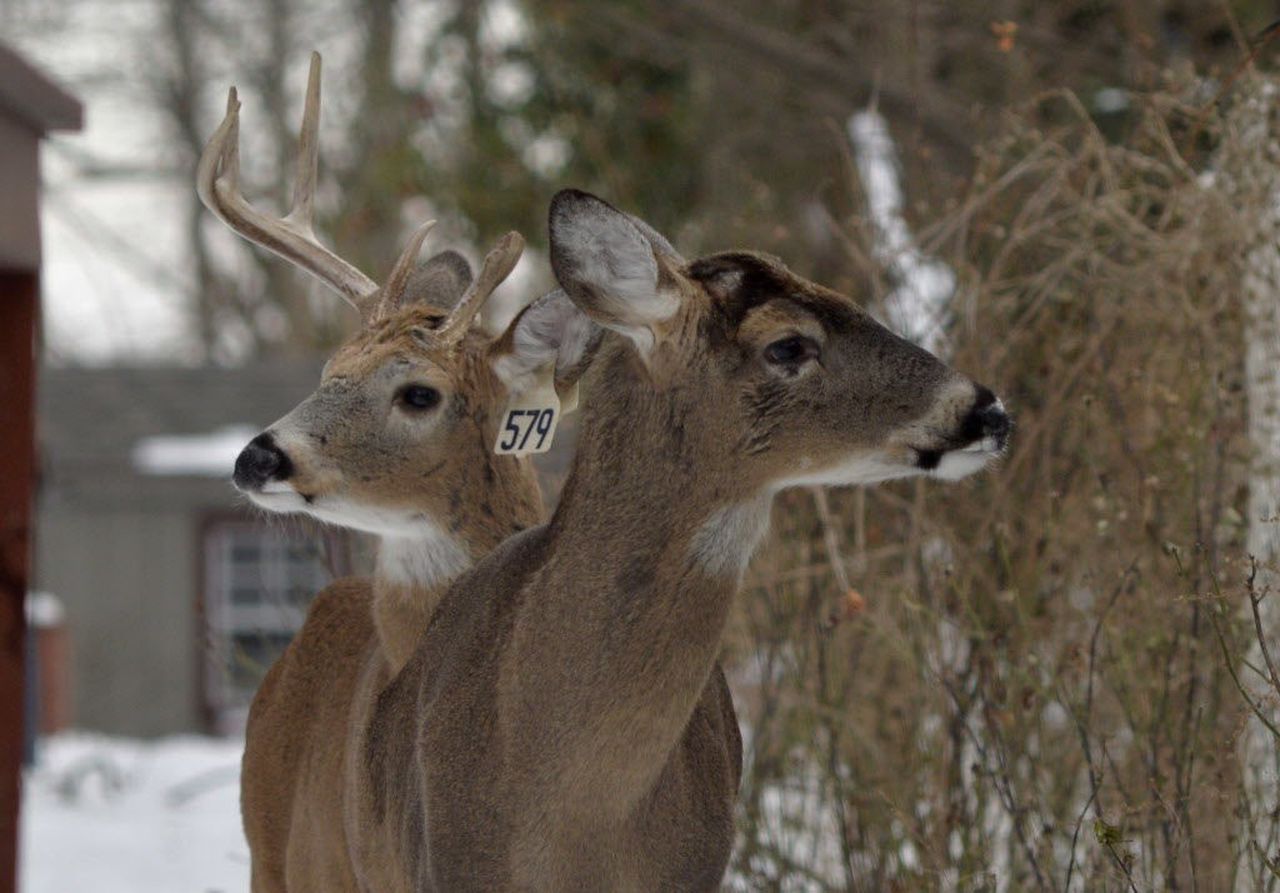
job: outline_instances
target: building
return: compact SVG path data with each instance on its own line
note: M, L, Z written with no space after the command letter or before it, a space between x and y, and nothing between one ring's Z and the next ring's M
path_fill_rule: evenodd
M71 644L71 722L77 727L137 736L197 731L237 731L258 680L300 624L309 598L341 570L336 550L323 547L346 539L306 521L264 515L236 493L229 480L235 457L248 440L307 396L318 385L321 362L257 363L239 368L75 368L42 370L38 399L39 468L34 588L61 601Z
M318 384L322 362L316 361L256 363L241 367L53 368L42 370L38 400L39 475L34 590L60 601L70 640L70 722L79 728L143 737L182 732L236 733L242 729L247 707L262 675L301 625L310 598L336 576L369 570L369 542L307 520L264 514L237 493L229 481L235 457L248 440L311 393ZM537 457L544 493L555 494L567 473L575 441L576 415L563 421L553 450Z

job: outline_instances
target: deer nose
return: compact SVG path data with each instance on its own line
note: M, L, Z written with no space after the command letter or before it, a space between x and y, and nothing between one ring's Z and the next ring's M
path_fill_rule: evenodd
M983 441L989 439L993 440L997 450L1003 450L1006 444L1011 426L1009 417L1000 400L986 387L978 385L975 401L962 426L963 436L971 442Z
M253 439L241 452L236 459L233 477L233 482L238 489L248 491L261 489L268 482L274 480L286 480L293 472L292 463L286 454L277 446L271 432L264 432Z

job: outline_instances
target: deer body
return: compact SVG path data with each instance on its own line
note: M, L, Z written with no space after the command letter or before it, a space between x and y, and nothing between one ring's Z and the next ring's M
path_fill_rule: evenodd
M683 571L684 560L646 580L601 577L597 597L582 605L568 598L582 582L571 565L556 556L582 534L556 529L577 519L571 508L551 523L507 541L449 594L409 668L389 687L373 718L374 726L391 725L395 732L366 737L362 744L370 774L364 828L399 827L406 833L401 848L414 890L597 889L621 890L717 889L733 843L733 812L741 768L741 744L728 689L715 661L735 582ZM630 645L584 671L583 655L565 654L563 635L571 630L594 642L628 640ZM596 538L591 547L604 567L625 568L637 558L622 539L605 544ZM691 539L677 535L665 543L636 543L652 557L678 555ZM421 717L417 753L402 746L408 736L402 717ZM508 563L519 565L538 584L521 588L507 574ZM525 633L552 618L558 622L551 637ZM424 828L402 819L422 809L428 803ZM646 653L655 641L667 640L679 629L680 639ZM645 598L661 589L664 596L641 608ZM645 691L661 675L660 689Z
M522 242L508 235L457 300L417 298L461 291L454 260L414 264L426 228L419 230L382 287L316 244L310 233L319 61L309 87L294 210L283 220L264 218L237 194L236 99L200 163L200 197L232 227L321 277L359 308L366 327L329 361L318 392L248 445L236 464L236 484L267 510L299 512L378 535L383 540L374 583L339 582L319 598L300 637L269 675L250 714L242 798L256 891L335 889L390 891L717 889L730 856L741 743L716 653L742 571L765 530L772 494L790 485L868 483L926 472L951 479L978 470L1003 449L1009 422L994 395L868 319L851 300L801 279L766 256L735 252L688 263L648 226L583 193L563 192L551 205L551 262L564 289L533 302L495 342L468 328L481 302L514 266ZM538 387L550 368L558 390L588 370L592 400L561 504L549 524L512 533L538 519L539 504L527 461L492 455L498 406Z
M306 626L268 676L252 708L244 771L244 815L257 871L282 879L280 888L264 884L258 889L417 889L405 868L422 864L423 841L413 736L393 720L418 711L398 706L416 679L435 678L444 697L458 683L458 698L478 687L487 655L506 651L498 633L515 605L487 583L472 583L479 615L464 613L445 619L430 609L450 578L407 591L395 581L381 589L403 546L396 538L394 561L386 561L386 543L373 584L343 580L322 593L309 613ZM718 877L733 841L732 810L741 770L741 744L728 689L715 661L719 638L715 632L692 659L687 676L699 685L691 723L687 711L665 724L682 736L682 757L667 768L655 802L671 806L612 834L647 841L648 871L671 871L671 878ZM513 538L498 548L499 556L518 548L539 559L595 551L605 568L638 566L636 556L652 554L659 546L653 531L640 543L639 531L625 525L608 538L582 519L649 516L689 482L679 474L635 506L572 488L554 524ZM519 477L506 479L494 467L511 460L473 454L467 454L468 466L429 480L459 479L470 499L454 500L459 542L474 543L474 554L484 554L506 530L490 523L489 500L524 525L535 521L530 500L498 503L500 495L524 493ZM401 685L395 674L396 637L375 635L368 610L380 602L421 605L433 616L432 632L422 640ZM470 816L464 811L433 814L432 842L471 835L482 842L492 834L492 818ZM493 767L471 762L467 744L462 765L441 761L445 787L486 797L485 783L472 773L489 773ZM736 582L736 569L730 576L693 574L689 583L716 588L725 609ZM562 558L546 581L549 592L570 592L573 567ZM488 874L469 856L446 860L482 888ZM505 672L519 675L519 665L531 659L540 671L558 665L545 654L515 653ZM654 601L649 633L668 622L699 629ZM706 599L653 579L652 589L671 589L678 605L698 606ZM526 817L518 799L487 792L495 809ZM604 636L617 619L596 613L587 638ZM601 865L586 874L620 883L627 875ZM649 743L653 730L643 720L634 730L632 745ZM304 467L293 470L293 486L308 492L312 480ZM610 581L618 598L637 582L620 574ZM521 602L521 612L540 613L541 590ZM447 643L448 666L435 667L436 639ZM287 418L271 429L287 445L292 424ZM604 783L628 758L601 764ZM580 747L609 754L613 744L582 742ZM547 600L558 613L574 613L563 598ZM608 691L607 679L595 679L584 691ZM700 525L689 524L684 539L693 544ZM546 720L575 726L575 716L561 716ZM531 844L541 845L536 821L530 828ZM466 661L454 636L465 631ZM339 354L325 376L342 372ZM492 424L487 424L482 443L493 443ZM554 549L559 523L564 528L563 543ZM561 686L563 681L544 677L538 684ZM697 506L690 502L688 520L699 517ZM407 796L398 809L389 810L391 800ZM576 460L593 468L597 456ZM635 466L631 477L638 486L642 472ZM458 740L474 743L474 729ZM573 865L556 853L553 864ZM622 493L632 492L632 482L623 480ZM580 851L572 837L561 844ZM630 594L643 602L648 591ZM467 678L449 678L459 668ZM295 447L293 465L303 464ZM438 889L454 889L452 878Z
M1003 448L1009 421L993 395L868 319L850 300L796 277L771 258L739 252L686 264L653 232L589 195L567 192L552 207L552 264L576 308L604 331L588 376L591 394L572 471L552 521L508 539L450 587L413 658L380 695L356 755L365 778L353 796L362 832L393 844L376 855L389 871L380 890L717 890L730 854L739 739L716 657L741 572L766 527L774 492L795 484L864 483L927 472L950 478L976 471Z
M418 230L381 287L316 242L311 230L319 103L319 57L313 56L300 144L302 148L293 209L285 218L273 219L253 209L238 192L238 103L232 90L226 117L201 157L197 184L202 201L233 229L321 278L358 309L365 325L327 362L318 391L250 443L236 460L235 485L269 511L296 512L377 535L379 546L374 578L337 581L315 598L303 628L265 678L250 710L242 777L242 813L251 852L254 892L293 890L358 890L367 838L349 819L346 773L354 771L352 742L366 727L379 694L414 652L440 597L454 578L510 534L542 520L542 504L530 460L492 454L501 408L512 391L495 370L524 377L554 355L540 354L529 364L511 356L516 341L528 342L524 328L537 329L546 302L525 311L500 339L492 339L469 326L482 302L513 268L524 243L510 233L487 258L475 281L465 260L448 251L419 266L415 260L429 225ZM570 383L578 371L565 368L556 380Z
M466 399L466 410L424 444L433 456L404 457L415 473L388 461L386 471L343 457L344 426L366 434L347 394L336 404L346 409L323 421L327 384L337 381L343 391L344 353L331 360L318 393L270 430L272 442L289 457L290 475L252 490L252 482L242 482L259 503L273 508L317 506L335 519L377 527L372 509L406 516L381 535L373 579L338 580L317 596L300 631L263 681L250 712L242 777L242 812L252 854L255 891L359 889L354 854L361 840L350 835L345 792L353 739L365 725L379 693L417 646L440 596L456 576L508 535L538 522L544 515L530 460L494 455L488 450L497 434L496 414L502 391L485 365L486 340L473 335L451 362L455 403ZM341 472L364 487L356 497L346 485L343 506L326 509L323 493L331 475ZM386 351L408 350L410 324L404 319L390 322L403 333L382 345ZM351 357L369 363L371 352L367 343ZM428 307L407 316L434 314Z

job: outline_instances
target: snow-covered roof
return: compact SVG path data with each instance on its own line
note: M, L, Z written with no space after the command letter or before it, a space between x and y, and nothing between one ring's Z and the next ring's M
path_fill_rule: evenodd
M249 439L309 395L318 384L322 358L289 362L275 361L230 368L137 367L133 368L46 368L38 380L37 430L45 486L57 486L67 478L180 476L229 479L235 456Z
M32 591L27 593L26 602L26 611L28 622L32 627L39 629L55 628L63 623L66 617L66 609L61 599L52 593L44 591Z
M204 434L182 435L157 435L144 438L136 443L132 452L132 466L141 474L207 476L224 478L229 475L236 458L244 447L261 430L258 426L235 424Z
M0 42L0 109L6 117L18 119L31 129L41 134L54 130L80 129L84 115L81 103L40 72L10 47Z

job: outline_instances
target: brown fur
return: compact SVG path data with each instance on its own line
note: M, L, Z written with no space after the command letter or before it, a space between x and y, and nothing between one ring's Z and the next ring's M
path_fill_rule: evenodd
M440 354L421 339L442 319L439 309L412 305L341 346L326 366L319 390L272 428L294 463L292 482L314 512L326 499L434 521L478 557L509 534L542 518L541 500L530 460L494 455L490 448L496 433L496 416L507 394L487 364L488 338L473 331L458 349ZM401 666L413 650L432 612L435 586L425 593L390 580L379 580L373 606L378 633L393 668ZM435 387L449 399L434 430L423 433L383 425L380 413L398 381L406 378Z
M365 821L357 807L372 797L370 766L360 742L374 739L389 754L372 765L379 769L412 761L413 743L375 713L397 691L386 687L419 644L448 581L419 587L378 575L371 580L336 581L315 599L303 628L265 679L251 707L242 778L242 812L251 850L253 891L405 890L402 866L413 862L420 848L401 848L402 841L422 836L421 804L404 803L397 828ZM421 333L433 330L441 314L431 307L409 306L341 347L326 367L320 390L272 429L291 458L293 487L320 503L338 498L361 509L382 508L427 516L479 557L512 532L539 521L542 513L529 462L491 454L497 411L506 395L493 374L490 359L513 351L512 329L493 342L474 332L456 351L436 352ZM447 424L429 430L412 443L385 432L364 405L384 399L388 388L377 383L384 370L410 359L416 376L450 395ZM715 732L725 738L736 786L742 752L728 692L722 681L713 691ZM403 785L400 779L383 782L376 799L382 810Z
M659 251L657 285L670 300L626 301L645 271L633 252L592 258L621 228L600 201L572 194L553 205L553 263L566 290L589 315L629 336L609 338L588 375L590 397L572 473L552 521L510 538L450 587L412 659L382 693L350 759L358 763L351 794L368 889L429 891L714 890L731 855L740 742L716 656L741 569L726 553L751 551L751 517L761 521L773 490L807 474L853 480L888 467L890 476L919 473L928 454L962 449L976 439L963 434L983 392L927 353L891 335L842 296L802 280L766 256L733 253L688 265ZM766 347L799 332L822 342L820 358L790 367L764 361ZM586 232L557 236L557 212L587 220ZM677 311L663 319L645 319L644 310L673 305ZM618 275L618 293L589 277Z
M541 520L542 506L529 460L494 456L488 448L496 434L494 417L506 393L488 366L489 339L472 332L459 348L439 352L424 338L444 316L434 302L420 295L419 300L356 336L336 352L325 370L320 390L275 427L294 466L292 485L315 501L340 495L348 504L399 509L432 517L474 555L481 555L512 532ZM344 783L351 729L361 728L379 690L416 647L447 580L425 587L377 577L336 581L315 598L302 629L267 675L251 706L242 775L242 812L252 857L253 891L358 889L344 821ZM450 398L444 422L417 439L382 434L365 405L382 397L375 380L389 365L408 361L421 379L439 386Z
M355 683L377 649L371 618L371 588L368 580L350 579L334 582L313 600L304 626L282 658L271 667L258 692L250 712L242 770L241 809L252 858L252 889L257 893L295 889L356 890L342 828L341 798L316 794L317 781L340 776L346 749L345 735ZM313 834L298 833L299 823L315 830Z

